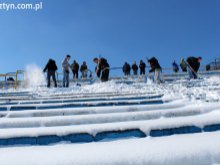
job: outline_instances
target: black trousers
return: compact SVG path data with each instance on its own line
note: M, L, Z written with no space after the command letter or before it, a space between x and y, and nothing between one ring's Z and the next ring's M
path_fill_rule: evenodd
M104 82L108 81L109 77L109 69L105 69L103 72L102 70L101 81Z
M140 75L145 75L145 70L140 70Z
M73 80L74 78L78 79L78 71L72 70L73 74Z
M182 72L187 72L187 68L182 68Z
M124 76L129 76L130 75L130 71L126 71L124 74L126 75Z
M51 82L50 83L51 76L54 82L54 86L57 87L57 83L55 73L55 71L50 71L50 69L47 73L47 86L49 89Z

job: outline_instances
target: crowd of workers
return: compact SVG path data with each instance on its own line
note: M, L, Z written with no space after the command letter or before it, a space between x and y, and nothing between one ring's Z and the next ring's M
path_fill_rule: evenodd
M74 60L72 64L69 63L72 56L68 55L67 54L65 58L62 62L63 78L63 87L69 87L69 80L70 70L72 71L73 79L78 79L79 75L79 70L81 73L81 78L83 79L88 77L88 72L90 72L89 78L90 77L92 77L92 71L88 69L87 65L85 61L83 63L80 67L76 60ZM172 63L173 71L175 72L179 72L179 66L181 67L183 73L188 71L190 79L194 79L198 78L197 72L198 72L202 58L200 57L188 57L186 61L182 58L180 64L178 65L175 61ZM106 82L109 78L110 66L105 58L94 58L93 61L96 65L95 72L97 77L101 79L102 82ZM133 75L136 76L138 75L138 71L140 68L140 75L145 75L146 73L146 63L142 60L141 59L138 67L135 60L131 67L130 64L126 62L124 64L122 68L123 72L125 76L130 76L131 74L131 70L133 70ZM153 57L147 60L147 61L149 69L149 74L147 75L150 75L150 73L154 73L154 82L159 84L159 83L163 82L162 77L161 79L162 68L159 63L157 59ZM51 76L54 82L54 86L57 87L56 74L57 68L58 70L56 63L53 59L49 59L49 60L45 67L43 71L48 73L47 74L47 87L50 87Z
M186 72L188 71L190 78L190 79L194 79L198 78L198 74L197 73L200 67L200 63L202 59L201 57L195 58L197 57L188 57L186 62L183 57L181 60L180 65L180 66L182 70L182 72ZM175 73L179 72L179 68L176 62L175 61L173 63L172 62L173 70Z
M89 70L85 61L83 63L79 68L79 64L74 60L72 64L69 63L71 57L70 55L66 55L65 59L62 61L63 79L63 87L69 88L69 80L70 70L71 70L73 75L73 79L78 79L79 71L80 71L82 76L80 77L83 79L88 77L88 72L90 71L90 74L89 77L92 77L92 71L91 71ZM110 66L105 58L95 58L94 57L93 62L97 65L95 70L97 77L99 77L100 78L102 82L108 81L109 75ZM47 72L47 86L49 89L51 82L51 76L54 82L54 86L57 87L56 74L56 72L58 68L55 61L53 59L49 59L49 60L45 67L43 71L46 72Z

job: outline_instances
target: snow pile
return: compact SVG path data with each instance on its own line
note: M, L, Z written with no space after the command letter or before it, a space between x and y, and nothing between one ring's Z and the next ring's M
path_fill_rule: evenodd
M73 84L69 89L62 89L64 88L56 89L50 89L42 88L35 92L43 96L64 95L70 94L74 95L87 94L92 94L94 95L103 94L103 95L111 93L112 94L121 94L125 93L130 94L152 94L159 95L163 94L165 99L169 99L174 100L182 98L183 99L188 99L192 101L196 101L201 100L199 101L220 102L220 76L211 76L213 77L187 81L189 80L181 80L170 82L166 82L163 84L158 85L153 83L149 80L146 82L140 82L136 79L131 80L132 83L129 84L125 81L111 80L111 81L105 83L97 82L90 84L84 84L82 83L79 87L77 84Z
M194 80L189 81L183 80L179 81L175 81L171 83L166 83L162 85L158 86L155 87L158 89L154 89L157 91L159 90L164 94L164 98L168 98L172 99L179 98L188 99L192 101L212 102L219 102L220 100L220 78L218 77L216 77L212 76L214 77Z
M137 86L133 85L132 85L124 83L117 83L117 82L113 80L105 83L96 83L91 85L87 85L83 87L82 88L82 89L84 92L95 93L107 92L118 93L124 92L131 93L138 93L142 90L135 87Z
M220 76L214 76L204 77L199 79L190 81L186 79L176 80L158 85L153 83L150 79L145 80L145 77L143 80L137 79L126 79L128 80L121 79L117 80L117 79L109 81L105 83L101 83L100 81L91 81L90 84L82 82L78 83L71 83L69 88L54 88L46 89L46 81L44 76L40 68L35 65L28 65L26 71L27 71L28 85L32 88L27 90L41 96L49 97L54 95L58 95L62 96L67 95L94 95L102 94L103 97L106 94L134 94L140 95L141 94L147 94L164 95L164 99L187 99L192 101L196 101L201 100L199 101L220 102ZM28 91L25 89L20 89L20 91Z
M25 71L26 72L27 86L30 88L34 88L42 86L46 84L46 80L41 68L40 68L35 64L29 64L31 65L27 65Z

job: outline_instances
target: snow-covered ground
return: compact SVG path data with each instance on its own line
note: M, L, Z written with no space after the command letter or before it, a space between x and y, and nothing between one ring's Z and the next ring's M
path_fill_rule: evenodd
M32 87L28 89L20 89L16 92L9 90L0 91L0 139L22 137L36 137L48 135L64 136L76 133L87 133L94 137L99 133L110 131L120 131L132 129L139 129L148 137L144 138L135 138L115 140L107 139L98 142L71 144L67 142L63 142L46 146L4 146L0 147L0 156L1 164L41 165L42 164L133 164L198 164L202 165L213 164L220 164L220 132L204 132L195 134L179 135L175 135L155 138L149 136L151 130L156 130L183 127L186 126L195 126L203 130L204 126L215 124L220 124L220 75L204 77L197 80L189 81L185 79L168 82L158 85L153 84L150 80L146 81L142 81L130 79L126 80L113 80L106 83L93 82L90 84L71 84L71 87L67 89L48 89L44 87Z

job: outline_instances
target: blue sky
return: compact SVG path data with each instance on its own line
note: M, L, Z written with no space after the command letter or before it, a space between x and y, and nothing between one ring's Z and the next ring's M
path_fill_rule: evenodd
M74 58L81 64L84 60L88 62L89 67L93 70L95 66L92 62L92 58L100 54L107 59L112 67L118 67L123 65L125 61L131 63L136 59L139 63L140 58L144 60L148 57L156 56L163 67L170 67L173 60L179 61L181 57L194 56L203 56L203 64L210 62L216 57L220 57L220 52L219 48L220 42L220 0L38 0L31 0L27 1L19 0L0 0L0 2L12 3L17 2L34 3L43 2L43 10L39 11L22 10L16 11L0 11L0 19L1 23L0 30L0 73L4 73L14 71L18 69L24 69L27 64L35 63L43 68L50 57L56 60L59 70L61 70L61 62L67 53L72 56L71 62Z

